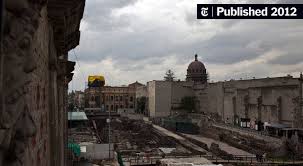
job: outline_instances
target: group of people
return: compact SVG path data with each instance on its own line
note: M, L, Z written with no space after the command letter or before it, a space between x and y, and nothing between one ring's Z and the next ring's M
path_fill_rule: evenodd
M266 157L266 153L262 154L256 154L256 160L260 162L263 162Z

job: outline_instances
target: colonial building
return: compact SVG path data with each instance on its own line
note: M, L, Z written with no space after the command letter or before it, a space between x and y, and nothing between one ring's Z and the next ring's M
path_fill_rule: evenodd
M67 151L67 90L69 81L71 81L75 63L68 61L68 51L76 47L79 43L80 34L79 27L83 15L85 0L6 0L4 8L5 16L3 20L1 17L1 27L4 27L1 44L2 48L0 64L0 165L11 166L11 165L40 166L60 166L67 165L66 155Z
M297 127L303 128L302 117L303 113L302 106L302 84L302 78L293 78L292 76L269 78L265 78L245 80L234 80L211 83L207 83L207 72L203 63L199 61L197 55L195 55L195 60L189 65L187 70L186 81L176 81L172 82L166 81L152 81L148 82L146 88L137 89L139 94L143 94L144 89L148 100L147 105L147 110L150 117L165 117L171 115L176 111L182 100L185 96L193 96L195 101L196 112L205 114L219 121L239 125L244 122L254 129L259 124L265 125Z
M69 102L73 104L75 108L76 107L80 109L84 108L84 101L85 103L84 98L84 92L80 91L73 91L69 94L69 98L70 96L71 98Z
M117 112L119 110L125 111L132 110L132 112L135 108L136 100L136 88L140 86L142 86L142 84L141 84L137 82L130 84L127 86L114 86L94 87L90 87L86 89L85 90L85 109L87 112L98 111L113 111Z

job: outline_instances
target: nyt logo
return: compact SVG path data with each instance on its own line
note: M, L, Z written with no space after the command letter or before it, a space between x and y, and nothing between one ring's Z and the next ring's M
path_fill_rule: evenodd
M208 15L208 7L203 8L202 6L201 10L201 14L203 17L207 17Z

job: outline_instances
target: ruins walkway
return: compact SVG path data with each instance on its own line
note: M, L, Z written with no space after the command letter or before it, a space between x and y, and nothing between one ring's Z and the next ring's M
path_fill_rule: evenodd
M254 155L250 153L240 149L234 147L220 141L219 141L209 138L204 137L200 135L183 134L182 134L189 138L191 138L197 141L207 144L208 148L210 148L211 144L214 143L218 144L220 148L221 149L225 151L230 154L238 156L241 155L249 156L253 156Z
M280 144L282 142L281 139L269 136L260 132L248 129L236 127L234 126L228 126L230 125L215 123L217 124L212 124L212 126L220 129L229 130L229 131L238 133L244 135L251 136L257 139L267 141L274 142Z
M180 136L164 128L157 125L154 125L153 123L153 128L157 131L164 135L171 137L172 137L178 141L178 143L179 143L186 147L194 150L205 154L209 154L210 153L206 150L192 143L188 140L183 137Z

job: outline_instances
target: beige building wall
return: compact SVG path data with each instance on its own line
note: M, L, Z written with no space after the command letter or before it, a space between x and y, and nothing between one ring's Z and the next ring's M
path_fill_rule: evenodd
M160 81L156 81L155 84L155 116L158 117L162 117L169 116L170 114L171 107L172 91L172 82Z
M147 86L139 86L141 87L137 87L136 90L136 98L147 97Z
M190 82L178 81L174 82L171 82L172 86L171 93L171 102L172 108L176 108L180 107L181 101L183 97L190 96L194 96L194 91L192 87L194 85Z
M298 105L293 100L299 96L299 80L291 77L279 77L277 78L270 78L246 80L242 80L213 83L209 84L206 90L208 97L208 113L216 113L226 122L233 123L236 114L239 118L249 118L253 121L261 120L262 122L279 123L292 125L294 118L294 112ZM202 101L207 102L203 99Z
M223 111L221 110L225 109L223 107L223 98L224 94L223 87L223 83L219 82L217 83L213 83L209 84L205 92L207 95L206 99L204 99L200 105L204 105L204 103L207 103L207 107L206 111L209 113L213 114L217 114L222 117ZM206 110L201 110L199 111L203 112Z
M156 97L155 93L156 91L156 83L155 81L151 81L147 83L147 92L148 96L147 94L148 100L148 108L149 116L152 117L156 117L156 109L155 107L156 103L156 99L155 101Z
M151 117L164 117L168 116L172 114L172 108L177 108L180 106L181 100L183 97L188 96L193 96L194 92L192 88L192 84L189 82L178 81L174 82L166 81L151 81L147 83L148 108L150 118Z
M236 119L249 118L252 124L253 123L260 120L262 122L286 124L295 127L299 125L294 122L299 123L298 117L302 112L302 107L301 110L298 101L299 95L299 79L288 76L286 77L267 78L246 80L233 80L229 81L205 84L194 84L190 82L179 81L175 82L159 81L150 81L147 84L148 109L150 117L163 117L171 115L180 105L182 98L186 96L196 96L196 106L198 111L210 114L213 117L228 123L234 123ZM144 95L144 90L141 90L136 93Z

